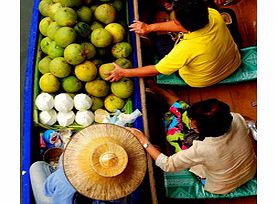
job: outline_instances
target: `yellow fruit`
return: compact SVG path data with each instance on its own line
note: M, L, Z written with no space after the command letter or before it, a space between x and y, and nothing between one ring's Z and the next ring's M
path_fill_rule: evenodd
M49 73L44 73L46 74L42 75L39 81L39 86L42 91L48 93L52 93L57 92L60 88L60 83L58 79L53 74Z
M125 30L123 26L121 24L117 23L111 23L106 26L105 25L105 29L111 33L113 37L113 43L117 43L122 41L124 38L125 34Z
M122 99L118 97L113 94L111 94L107 96L104 100L104 105L106 109L110 112L115 112L116 110L120 110L124 107L125 103L126 102Z
M90 61L86 61L80 64L75 67L75 74L78 79L86 82L91 81L95 79L97 74L97 69L94 63Z
M110 88L107 82L103 80L99 79L94 80L89 82L86 82L85 87L86 92L90 95L97 97L105 97L109 92Z

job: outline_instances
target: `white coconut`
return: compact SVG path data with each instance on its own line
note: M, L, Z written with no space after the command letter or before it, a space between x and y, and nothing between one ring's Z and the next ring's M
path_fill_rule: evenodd
M83 126L87 126L93 123L94 119L94 115L92 111L88 110L79 110L81 111L77 111L76 115L75 120L78 124Z
M92 99L86 94L80 93L82 94L77 94L74 98L74 107L78 110L88 110L92 105Z
M70 112L58 112L57 116L57 120L60 126L61 126L65 127L70 125L74 122L75 116L74 112L72 111L68 111Z
M51 126L52 125L56 123L57 119L57 114L55 110L53 109L52 109L45 111L41 111L39 114L39 120L42 124Z
M54 106L57 111L62 112L68 112L72 110L74 105L73 99L72 98L69 94L65 93L61 93L57 95L56 95L54 99Z
M38 109L42 111L47 111L53 108L54 106L54 97L48 93L42 93L40 94L36 97L35 104Z

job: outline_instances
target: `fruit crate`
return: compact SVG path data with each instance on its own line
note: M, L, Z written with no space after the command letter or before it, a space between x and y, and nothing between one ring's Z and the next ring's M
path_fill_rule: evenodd
M30 28L27 59L25 75L24 94L23 133L21 140L22 142L21 150L22 149L21 171L22 175L21 180L21 200L23 204L28 204L33 203L32 193L30 181L29 169L31 165L36 159L39 153L36 147L39 142L39 133L38 129L42 128L46 129L51 128L58 129L61 127L57 126L51 127L42 125L38 121L38 111L34 104L34 98L39 94L38 79L39 73L37 68L38 62L41 58L41 52L39 47L39 43L41 39L41 35L38 28L41 17L38 7L39 7L40 0L34 0L32 12L32 20ZM142 104L143 99L141 96L143 88L143 82L137 78L133 79L135 90L132 96L125 105L125 111L128 113L136 109L140 110L142 113L144 112ZM134 33L129 33L129 39L133 49L131 58L134 67L137 67L140 62L140 59L137 46L138 40ZM135 12L137 1L135 0L126 0L126 17L127 25L135 19ZM143 130L144 128L144 119L140 117L133 123L133 127ZM133 200L132 203L136 203L136 199L139 195L140 189L138 188L132 195ZM79 125L72 125L70 128L77 130L81 128Z

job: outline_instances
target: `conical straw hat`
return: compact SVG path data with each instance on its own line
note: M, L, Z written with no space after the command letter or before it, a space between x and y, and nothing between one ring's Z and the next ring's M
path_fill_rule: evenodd
M146 171L146 156L144 150L139 142L131 132L124 128L113 124L94 124L83 129L74 135L65 148L63 164L66 177L74 188L81 194L92 199L103 200L113 200L124 197L130 194L139 186L143 179Z

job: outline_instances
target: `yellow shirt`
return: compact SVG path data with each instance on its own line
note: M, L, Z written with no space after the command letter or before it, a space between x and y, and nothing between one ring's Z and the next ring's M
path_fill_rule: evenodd
M250 138L248 129L245 121L241 115L236 113L232 113L233 119L230 130L222 136L216 137L207 137L202 141L193 140L193 144L190 148L181 151L169 157L161 153L156 160L156 165L167 172L176 172L185 169L190 168L190 171L202 178L206 178L206 183L204 189L209 192L217 194L225 194L234 190L254 177L257 170L257 164L255 152Z
M189 85L193 87L206 87L217 83L230 75L238 68L241 63L241 59L239 51L224 21L219 12L213 9L209 8L209 24L199 30L184 34L183 37L178 44L176 44L169 54L159 61L155 66L158 72L168 76L174 72L178 71L181 78Z

